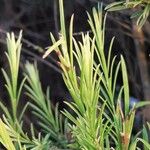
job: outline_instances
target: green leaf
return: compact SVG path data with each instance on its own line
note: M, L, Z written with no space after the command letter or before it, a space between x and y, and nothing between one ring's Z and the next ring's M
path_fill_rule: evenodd
M20 115L19 116L18 120L19 120L20 123L26 110L29 105L29 102L27 102L23 108Z
M12 119L12 118L9 112L7 107L1 102L1 99L0 102L0 107L3 111L10 122L11 124L12 122L11 123Z
M5 125L1 119L0 120L0 141L7 149L8 150L16 150L12 141L12 140L9 135L8 131L6 129Z
M143 107L149 105L150 105L150 102L148 101L143 101L136 103L134 107L136 108L134 109L137 109L141 107Z
M125 112L125 116L127 116L129 112L129 87L128 82L127 71L124 58L123 57L122 55L121 57L121 66L122 70L121 68L122 72L123 83L124 91L124 98Z
M70 59L72 67L73 65L73 38L72 40L73 34L73 25L74 15L71 16L71 17L69 30L71 30L69 32L70 36L69 34L70 44L69 42L70 46Z
M105 10L109 10L114 7L123 5L125 3L122 1L120 2L114 2L110 4L105 7Z
M45 58L54 50L63 43L63 38L62 38L56 42L53 46L50 46L43 56L43 58Z
M144 150L150 150L150 144L148 143L149 142L143 139L139 138L137 140L143 143L145 148Z
M105 10L110 11L114 11L123 10L128 8L124 1L120 1L122 2L114 2L105 7Z
M17 97L17 104L19 101L22 89L26 80L26 78L25 76L23 80L22 80L18 90Z

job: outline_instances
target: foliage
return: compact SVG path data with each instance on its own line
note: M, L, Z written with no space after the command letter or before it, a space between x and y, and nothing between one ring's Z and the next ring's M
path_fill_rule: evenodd
M18 80L19 64L20 60L21 40L22 32L20 32L19 36L17 41L15 41L15 37L13 33L11 35L7 33L7 45L8 53L6 53L10 68L10 74L9 76L3 68L2 71L6 81L6 88L10 97L11 107L10 111L9 108L5 106L2 102L0 102L0 106L3 111L4 115L3 117L4 123L1 120L1 128L3 129L0 135L1 139L0 140L3 145L7 148L9 147L7 146L13 147L11 142L14 142L16 150L17 149L22 149L21 147L28 149L48 149L54 145L50 144L52 143L51 137L52 139L54 136L52 133L53 132L57 130L57 137L55 132L55 136L55 141L53 138L53 141L60 143L63 145L62 135L63 127L63 123L61 118L61 114L60 117L59 114L57 107L56 106L55 113L55 117L56 121L51 119L55 119L52 113L52 109L49 100L48 102L44 101L44 95L42 91L39 83L39 79L36 68L34 68L32 64L27 63L26 65L27 73L23 79L19 87L18 86ZM46 118L46 124L44 121L43 125L44 127L44 123L48 127L50 126L49 131L53 131L45 134L44 135L39 132L36 135L32 124L31 127L31 139L23 130L23 118L26 108L30 105L34 111L34 114L42 112L41 115L40 120L41 118L41 125L43 120L45 121L43 115L44 116L48 116ZM32 84L30 86L26 85L25 86L27 89L28 94L36 102L37 106L28 102L27 102L20 113L18 110L21 91L24 85L24 83L26 79ZM35 94L39 93L38 94L39 97L33 97L35 92ZM31 70L30 70L32 74L28 73L28 72L31 67ZM49 95L47 92L47 98L49 99ZM53 127L52 125L51 127L52 121L54 121ZM7 131L5 131L4 127L6 126ZM51 122L48 126L49 122L47 122L47 120ZM43 101L41 105L40 100ZM39 88L37 88L33 87L35 86ZM10 142L7 142L7 138L8 140ZM58 115L59 117L59 121L58 120ZM60 132L60 136L58 136L59 134ZM35 73L35 76L31 76L34 75ZM36 78L31 78L34 77ZM33 80L33 85L32 83ZM59 123L60 120L60 125Z
M4 129L0 134L0 141L5 147L9 149L13 149L12 141L16 149L33 149L45 150L57 145L62 148L66 147L67 140L64 134L66 128L66 120L64 124L63 124L61 115L59 115L58 108L57 106L54 111L55 113L54 115L53 113L50 102L49 96L49 92L47 90L47 95L45 99L41 86L39 82L39 78L37 68L28 62L25 64L26 73L19 87L18 85L18 77L20 57L21 47L21 43L22 31L19 35L17 42L13 33L7 35L7 46L8 52L6 54L9 64L10 69L9 76L3 68L2 71L6 81L6 88L8 92L10 98L11 106L11 110L5 106L1 101L0 106L3 111L4 115L3 117L4 123L1 120L1 128ZM23 130L23 118L25 111L30 104L34 113L38 118L39 124L42 126L43 130L48 130L47 132L39 133L41 132L35 133L33 125L31 123L31 139ZM35 104L27 102L22 109L19 109L19 103L21 92L24 85L28 91L27 95L34 99ZM30 85L24 84L26 79L27 79Z
M135 9L136 10L131 16L131 18L137 18L137 25L141 28L144 24L149 16L150 12L150 1L148 0L123 0L122 2L122 0L118 2L114 2L108 5L105 9L109 11L113 11L122 10L129 8ZM137 11L136 9L137 7Z
M6 131L5 125L0 118L0 128L1 142L6 148L11 150L15 150L15 146L14 146L12 141L7 130Z
M21 31L17 41L15 41L15 37L13 33L10 35L11 34L7 34L7 48L8 52L5 53L9 63L10 78L9 76L3 68L2 70L3 74L6 81L6 85L5 85L8 92L9 98L10 98L11 108L12 112L7 109L2 102L0 102L0 106L3 110L8 119L9 123L15 128L19 123L21 123L22 116L27 106L27 104L25 105L21 114L19 115L21 116L17 116L18 105L21 92L23 85L25 81L25 78L22 80L20 85L18 85L18 79L19 65L20 59L21 45L20 41L21 42L22 33Z
M16 42L14 34L7 34L7 40L8 52L6 55L9 61L10 73L10 79L8 74L3 68L3 73L6 80L6 86L10 98L12 113L13 115L1 101L0 106L4 113L3 117L0 121L0 142L9 150L18 149L45 150L61 148L67 148L89 150L114 149L119 150L127 150L129 149L136 150L138 142L143 143L145 150L149 148L148 135L149 129L143 128L142 132L143 138L139 138L139 134L133 136L132 132L136 109L140 107L148 104L148 102L141 102L134 105L132 109L129 106L129 89L126 65L122 54L118 63L117 56L112 57L111 52L114 39L113 37L108 52L108 57L105 56L105 49L104 45L105 41L105 25L106 15L103 20L102 13L102 8L100 5L98 9L93 8L92 15L88 14L88 22L92 30L92 34L86 33L87 34L82 33L82 41L76 40L73 36L73 24L74 14L71 18L69 30L69 35L67 35L65 26L63 4L63 0L59 0L61 34L57 42L52 34L50 35L53 45L48 48L43 57L47 57L51 51L55 50L59 58L59 64L62 70L62 75L65 83L71 95L73 100L71 103L67 102L66 103L74 113L71 113L66 109L61 112L67 117L63 118L58 109L58 105L57 104L54 110L50 100L49 88L47 88L46 96L43 92L38 72L37 66L26 61L24 74L25 76L20 85L18 85L18 74L20 57L21 43L21 34ZM32 113L36 118L39 126L41 130L36 133L33 124L31 124L31 132L29 132L30 136L23 131L23 119L24 113L27 107L31 109ZM19 99L21 91L24 85L27 95L31 98L31 102L27 102L22 111L18 114ZM116 91L116 87L119 71L122 73L122 86L117 95ZM68 138L70 132L68 127L70 127L71 133L72 135ZM68 118L70 122L68 122L66 118ZM150 126L148 122L148 128Z
M2 139L1 142L7 149L8 146L7 145L9 144L10 147L10 144L9 143L11 142L15 143L13 144L16 150L17 149L21 149L19 150L29 149L33 150L35 149L39 150L41 149L45 149L45 150L49 148L51 143L50 142L48 139L49 137L49 135L45 136L46 137L41 137L41 133L39 133L37 139L35 136L34 130L35 129L31 128L32 132L31 130L32 139L29 138L27 134L22 131L21 133L20 133L13 128L9 123L5 117L4 115L3 117L4 123L1 123L1 129L3 126L3 128L5 132L2 133L4 134L0 134ZM10 142L6 141L2 141L6 136ZM8 150L12 150L9 148L8 148Z
M28 83L29 81L29 85L26 84L25 87L26 88L28 92L27 95L32 99L34 103L30 103L29 105L31 106L33 110L33 114L38 118L38 123L44 132L48 135L56 142L55 144L62 147L66 148L67 141L67 137L65 137L65 133L67 133L67 120L63 121L66 122L63 124L62 116L63 115L59 114L58 107L58 105L56 105L55 110L55 114L53 114L52 107L50 101L49 87L48 89L47 87L46 97L43 93L42 88L40 82L38 71L36 65L35 66L32 64L28 62L25 65L25 67Z
M53 36L51 34L51 38L54 44L54 45L49 48L43 57L45 58L51 51L55 50L58 55L60 61L60 65L63 71L63 78L69 90L74 102L70 103L65 102L69 105L68 106L75 112L76 116L72 115L65 109L63 113L73 122L73 125L70 125L72 133L76 140L78 144L80 149L103 149L105 148L110 149L111 142L113 143L115 149L129 149L135 141L132 141L131 137L136 106L134 106L130 111L129 106L129 91L127 74L125 62L123 57L121 55L121 59L116 68L114 65L116 60L115 56L111 61L111 51L114 38L112 40L110 46L108 57L106 59L104 52L105 30L105 18L103 25L102 14L101 10L99 6L98 12L94 7L93 10L93 14L91 17L88 13L89 20L88 21L90 25L93 35L91 38L88 33L84 35L82 33L82 43L77 41L72 35L73 29L73 15L70 22L69 37L68 44L66 39L67 39L63 13L63 9L64 8L60 7L61 35L59 40L56 43ZM121 88L116 100L115 102L116 87L116 83L119 70L122 70L123 85ZM76 61L80 70L78 74L73 60ZM94 61L94 55L97 55L98 62ZM121 106L122 102L124 105L124 110ZM60 6L62 5L62 0L60 0Z

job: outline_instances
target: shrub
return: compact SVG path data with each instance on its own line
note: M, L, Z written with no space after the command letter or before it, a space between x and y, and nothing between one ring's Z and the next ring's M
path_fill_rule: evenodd
M148 102L142 102L135 104L132 109L129 106L129 89L126 65L123 56L120 56L120 62L116 61L117 56L112 58L111 53L114 38L112 38L108 52L108 56L105 56L104 50L105 36L105 26L106 14L103 20L102 11L102 7L99 5L98 9L93 8L92 15L88 14L88 22L92 30L92 34L86 33L87 34L82 33L82 41L77 41L73 36L73 20L74 16L71 18L69 30L69 35L66 34L63 5L63 1L59 0L60 10L60 20L61 32L58 42L51 33L50 35L53 45L49 47L43 56L44 58L48 56L50 52L54 50L57 54L59 59L59 64L62 70L62 75L65 83L72 97L73 101L71 102L65 102L74 113L72 114L66 109L61 112L58 109L58 104L54 110L49 97L49 88L47 88L46 96L43 92L38 73L37 65L26 62L25 67L24 78L19 87L18 82L18 74L20 57L21 39L22 34L20 33L18 40L16 41L13 33L7 35L7 39L8 53L6 53L9 62L10 72L10 78L7 72L2 69L6 82L6 87L10 96L11 108L11 112L1 101L0 105L4 113L3 117L0 121L0 141L8 150L19 149L45 150L52 149L79 149L90 150L113 149L120 150L137 149L138 147L137 143L142 142L145 150L150 147L148 140L148 129L144 128L136 135L132 135L133 124L135 116L136 109L140 107L148 104ZM35 133L33 123L31 126L31 137L23 131L23 114L28 106L32 111L34 116L37 118L37 122L41 129L36 135ZM28 96L31 98L31 102L28 101L18 116L18 105L21 92L23 85L25 88ZM116 88L119 70L122 74L123 84L117 95ZM143 133L143 139L139 137L141 132ZM148 122L148 127L150 130L150 126ZM80 71L76 71L78 67ZM96 56L97 61L94 60ZM62 116L64 113L64 119Z

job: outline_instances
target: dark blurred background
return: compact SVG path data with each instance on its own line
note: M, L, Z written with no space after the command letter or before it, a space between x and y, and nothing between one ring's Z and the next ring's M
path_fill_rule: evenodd
M6 50L6 46L5 42L6 32L14 31L17 35L22 28L23 32L23 45L21 57L21 62L20 66L23 70L23 66L26 60L32 61L37 60L41 79L44 89L49 85L51 90L51 99L54 104L59 101L61 110L64 105L62 100L72 100L65 86L61 76L61 71L57 64L57 58L54 52L47 59L43 60L42 56L45 50L45 47L49 46L51 43L49 36L49 33L52 32L57 39L59 31L59 17L58 0L0 0L0 67L7 69L7 65L8 66L4 52ZM130 19L130 15L132 11L125 10L125 11L116 12L112 12L108 13L107 17L106 28L106 41L105 45L106 49L106 56L107 52L111 38L115 35L115 40L113 48L113 55L123 54L126 60L128 70L130 89L130 94L131 98L138 100L150 100L150 74L149 76L150 64L149 56L150 50L150 24L149 19L145 24L141 30L138 30L135 21ZM74 36L80 40L81 36L80 32L83 31L84 32L89 31L89 26L87 22L87 18L86 11L91 12L91 8L94 6L97 7L97 2L103 2L104 7L110 3L114 0L106 0L102 1L98 0L64 0L65 13L66 25L68 27L71 16L73 12L75 14L74 27ZM5 100L7 97L4 86L4 80L0 71L0 97ZM145 119L150 119L149 110L145 108L145 111L141 111ZM121 83L121 77L118 83L118 88L120 87ZM28 97L23 96L24 102Z

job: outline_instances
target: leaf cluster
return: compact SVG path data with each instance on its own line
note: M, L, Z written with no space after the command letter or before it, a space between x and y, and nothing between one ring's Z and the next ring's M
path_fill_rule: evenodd
M112 3L107 6L106 7L105 9L109 11L115 11L127 9L131 9L136 10L132 13L131 18L137 18L137 24L139 27L140 28L142 27L148 18L150 14L150 1L148 0L122 0L124 1L120 0L122 1L114 2Z
M60 7L60 17L61 30L60 39L56 42L51 33L51 37L53 44L46 52L43 57L45 58L50 52L54 50L58 55L60 67L62 68L63 72L63 78L70 93L73 99L72 103L65 103L72 109L76 115L72 115L66 109L62 113L74 123L70 125L73 136L78 144L77 145L76 149L92 150L109 149L112 147L119 150L124 149L124 150L133 149L137 149L137 137L133 138L132 135L132 131L136 108L147 104L145 103L140 103L132 108L129 108L129 89L126 65L123 56L121 56L120 62L116 62L116 56L112 58L111 53L114 37L112 40L108 51L108 55L106 58L105 53L104 45L105 41L105 24L106 16L103 18L101 6L99 6L97 10L93 7L92 15L88 14L88 22L90 26L92 31L92 35L90 37L89 33L82 34L82 42L76 40L73 36L73 20L74 16L71 18L69 31L69 35L66 35L66 31L64 17L64 11L62 7ZM115 99L116 91L116 85L119 71L123 72L122 73L123 84L119 91L119 93ZM76 65L73 63L76 61L79 68L79 72L76 71ZM98 57L98 61L94 61L94 57ZM62 5L62 0L60 0L60 6ZM117 66L114 65L117 63ZM122 106L123 103L124 109ZM70 145L73 147L74 145Z
M125 60L122 55L119 58L119 62L116 60L117 56L113 56L111 54L114 38L112 38L108 51L108 55L105 54L105 30L106 14L103 19L102 6L98 5L98 9L93 8L91 16L88 12L88 22L90 26L92 33L82 33L81 41L76 40L73 35L73 23L74 15L72 15L69 28L69 32L67 35L65 24L63 4L63 0L59 0L60 22L61 31L59 39L57 41L51 33L50 35L53 45L49 47L43 56L45 59L53 50L57 53L59 60L59 64L62 70L62 75L65 83L71 95L73 100L71 103L67 102L66 103L75 114L70 113L66 108L60 113L58 109L58 105L54 108L50 101L49 87L48 87L45 95L43 92L36 63L34 65L27 61L24 67L24 77L22 80L21 84L18 84L18 74L20 58L21 42L22 33L21 32L17 41L13 33L7 35L7 45L8 47L6 55L9 62L10 76L3 68L3 72L6 82L6 86L10 99L12 112L0 101L0 106L4 113L3 117L0 120L0 142L9 150L24 150L28 149L35 150L46 150L59 148L64 149L70 148L71 149L94 150L112 149L121 150L137 150L139 141L143 144L144 150L146 150L150 147L148 135L150 128L149 122L146 129L145 125L141 131L133 137L132 132L136 109L150 103L146 102L141 102L130 108L129 89L127 72ZM36 133L33 122L31 125L30 137L23 129L23 119L24 113L27 108L30 108L41 130ZM23 87L25 87L26 93L31 101L27 101L20 114L19 111L19 99ZM116 87L119 74L121 71L123 83L119 90L119 93L116 92ZM143 138L139 138L142 133ZM98 61L94 61L96 57ZM68 135L70 135L69 140Z
M0 101L0 107L3 111L4 115L0 121L0 142L9 150L14 149L18 149L25 150L23 149L42 150L48 150L51 148L53 149L54 146L62 148L66 148L68 142L66 134L67 132L67 119L63 120L62 116L58 109L58 104L54 110L51 104L50 97L49 88L47 88L46 96L42 90L42 89L37 68L37 66L28 62L27 61L24 67L24 77L19 85L18 81L19 65L20 61L21 45L22 31L20 33L17 41L14 34L15 33L7 34L7 50L6 55L9 63L9 67L10 71L7 73L3 68L2 70L4 77L6 81L6 87L9 97L10 104L10 109L6 107L2 101ZM29 133L31 136L24 132L24 124L23 124L26 108L30 108L34 116L37 120L36 124L40 125L41 131L35 131L34 125L31 122L31 130ZM30 97L31 102L28 100L21 110L19 105L21 92L23 87L25 87L27 96Z

